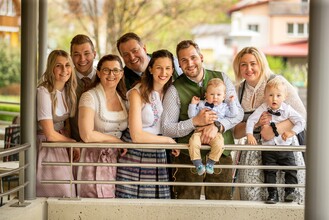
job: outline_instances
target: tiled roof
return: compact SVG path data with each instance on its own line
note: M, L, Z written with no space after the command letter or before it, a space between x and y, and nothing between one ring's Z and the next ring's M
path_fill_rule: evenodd
M262 48L262 51L267 55L274 56L293 57L307 57L308 55L308 40L305 40L296 42L282 44L267 46L269 47Z
M257 5L267 3L270 1L268 0L242 0L240 1L231 7L228 12L230 14L235 11L242 10L240 9L246 8L248 7Z

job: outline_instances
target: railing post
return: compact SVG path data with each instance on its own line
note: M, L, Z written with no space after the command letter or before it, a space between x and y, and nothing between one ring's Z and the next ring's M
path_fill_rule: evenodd
M18 195L19 199L18 203L12 204L11 207L25 207L29 205L31 203L25 202L25 195L24 193L25 187L22 187L19 191ZM25 150L19 152L19 167L23 167L25 164ZM20 186L25 184L25 169L23 169L19 171L19 184Z

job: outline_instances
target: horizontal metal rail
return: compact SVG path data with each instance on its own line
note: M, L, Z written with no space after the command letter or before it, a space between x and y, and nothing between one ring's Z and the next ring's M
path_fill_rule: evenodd
M2 115L15 116L19 116L20 114L20 112L17 112L3 111L1 109L0 114Z
M0 104L5 104L14 105L18 105L19 107L20 103L19 102L15 102L5 101L0 101Z
M268 184L262 183L258 184L252 183L239 183L229 182L225 183L203 182L165 182L143 181L120 181L110 180L106 181L88 180L72 180L42 180L41 183L46 184L103 184L136 185L161 185L184 186L221 186L228 187L226 186L235 187L286 187L301 188L305 187L305 184ZM156 144L148 143L150 144L130 143L88 143L74 142L76 143L68 142L43 142L43 147L57 148L60 147L71 148L71 156L73 148L114 148L147 149L188 149L188 144ZM194 165L184 164L168 164L124 163L102 163L72 162L72 156L71 158L71 162L52 162L46 161L42 162L42 165L49 166L71 166L72 168L78 166L100 166L123 167L151 167L174 168L194 168ZM306 146L278 146L250 145L225 145L226 150L257 151L293 151L306 152ZM287 170L305 170L305 166L270 166L260 165L256 166L250 165L215 165L214 168L227 169L259 169L266 170L264 169ZM210 146L206 145L202 145L200 150L209 150Z
M29 165L28 163L20 167L8 170L8 171L1 173L0 174L0 178L13 174L15 174L19 173L19 171L26 169Z
M184 186L226 186L247 187L291 187L302 188L306 186L303 184L266 184L244 183L233 183L229 182L225 183L209 182L164 182L156 181L158 182L146 181L117 181L113 180L113 181L109 180L109 181L77 180L44 180L40 182L43 184L96 184L94 183L101 184L106 184L127 185L163 185Z
M153 144L121 143L96 143L64 142L45 142L41 144L44 147L53 147L55 148L62 147L91 148L118 148L143 149L188 149L188 144ZM297 146L293 146L277 145L273 146L259 145L225 145L224 148L226 150L231 150L254 151L296 151L305 152L306 150L306 145ZM209 150L210 146L206 145L202 145L200 150Z
M133 163L97 163L75 162L71 163L69 162L42 162L42 165L51 166L101 166L122 167L152 167L173 168L193 168L196 166L184 164L163 164ZM301 170L305 169L305 166L269 166L261 165L263 166L245 165L214 165L214 168L231 169L235 168L238 169L265 169L286 170Z
M0 151L0 158L11 155L27 150L30 146L30 144L25 143L25 144L14 146L16 147L7 148L2 151Z
M18 191L22 189L29 184L29 181L25 182L23 185L19 185L14 188L11 188L13 189L7 191L3 193L0 193L0 197L2 197L8 195L9 195Z
M10 111L0 110L0 115L13 116L19 116L20 114L20 112L14 112ZM18 102L1 101L0 101L0 105L4 104L7 105L15 105L20 106L20 103ZM0 125L11 125L12 123L12 121L0 120Z

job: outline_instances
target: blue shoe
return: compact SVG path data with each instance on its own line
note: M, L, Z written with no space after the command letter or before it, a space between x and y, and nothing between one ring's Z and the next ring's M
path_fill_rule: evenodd
M209 174L213 174L214 172L214 166L210 164L207 164L205 168L207 173Z
M204 165L200 165L197 167L196 168L198 175L200 175L200 176L204 174L205 172L205 166Z

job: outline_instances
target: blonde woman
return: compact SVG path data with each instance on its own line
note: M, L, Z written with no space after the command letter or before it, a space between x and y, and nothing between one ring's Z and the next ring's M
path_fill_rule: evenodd
M242 122L236 125L234 129L234 137L238 139L246 137L246 122L250 114L264 102L264 93L267 82L273 78L280 77L287 89L287 94L286 103L290 105L305 119L306 117L306 110L294 87L283 77L279 75L273 74L265 56L261 51L254 47L245 47L237 54L233 62L233 66L236 80L239 84L238 89L238 98L244 111L245 116ZM270 123L272 116L269 112L263 112L259 120L256 124L253 133L258 141L260 138L261 134L264 141L272 139L274 136ZM264 183L264 174L263 170L253 170L239 170L238 181L244 183ZM240 198L243 200L266 200L266 189L258 187L244 187L240 189ZM241 151L240 164L242 165L261 165L262 163L260 151ZM285 131L292 129L293 125L288 119L284 121L276 124L277 130L280 135ZM303 157L301 152L294 152L297 165L305 165ZM297 177L299 183L305 183L305 171L298 171ZM304 192L302 189L298 189L296 201L302 203ZM281 188L279 191L280 201L283 201L284 192ZM284 183L283 176L280 176L279 181L280 183Z
M75 91L77 84L75 74L72 74L73 64L68 53L62 50L55 50L50 53L48 57L46 70L38 84L37 93L37 109L38 131L38 144L37 175L37 196L52 197L75 196L75 187L68 184L41 184L41 180L69 180L73 178L71 168L67 166L42 166L41 162L69 162L69 152L67 148L42 148L42 141L55 142L76 142L69 137L69 133L65 128L65 124L67 119L74 116L76 103L76 96ZM79 160L79 150L74 150L74 160Z

